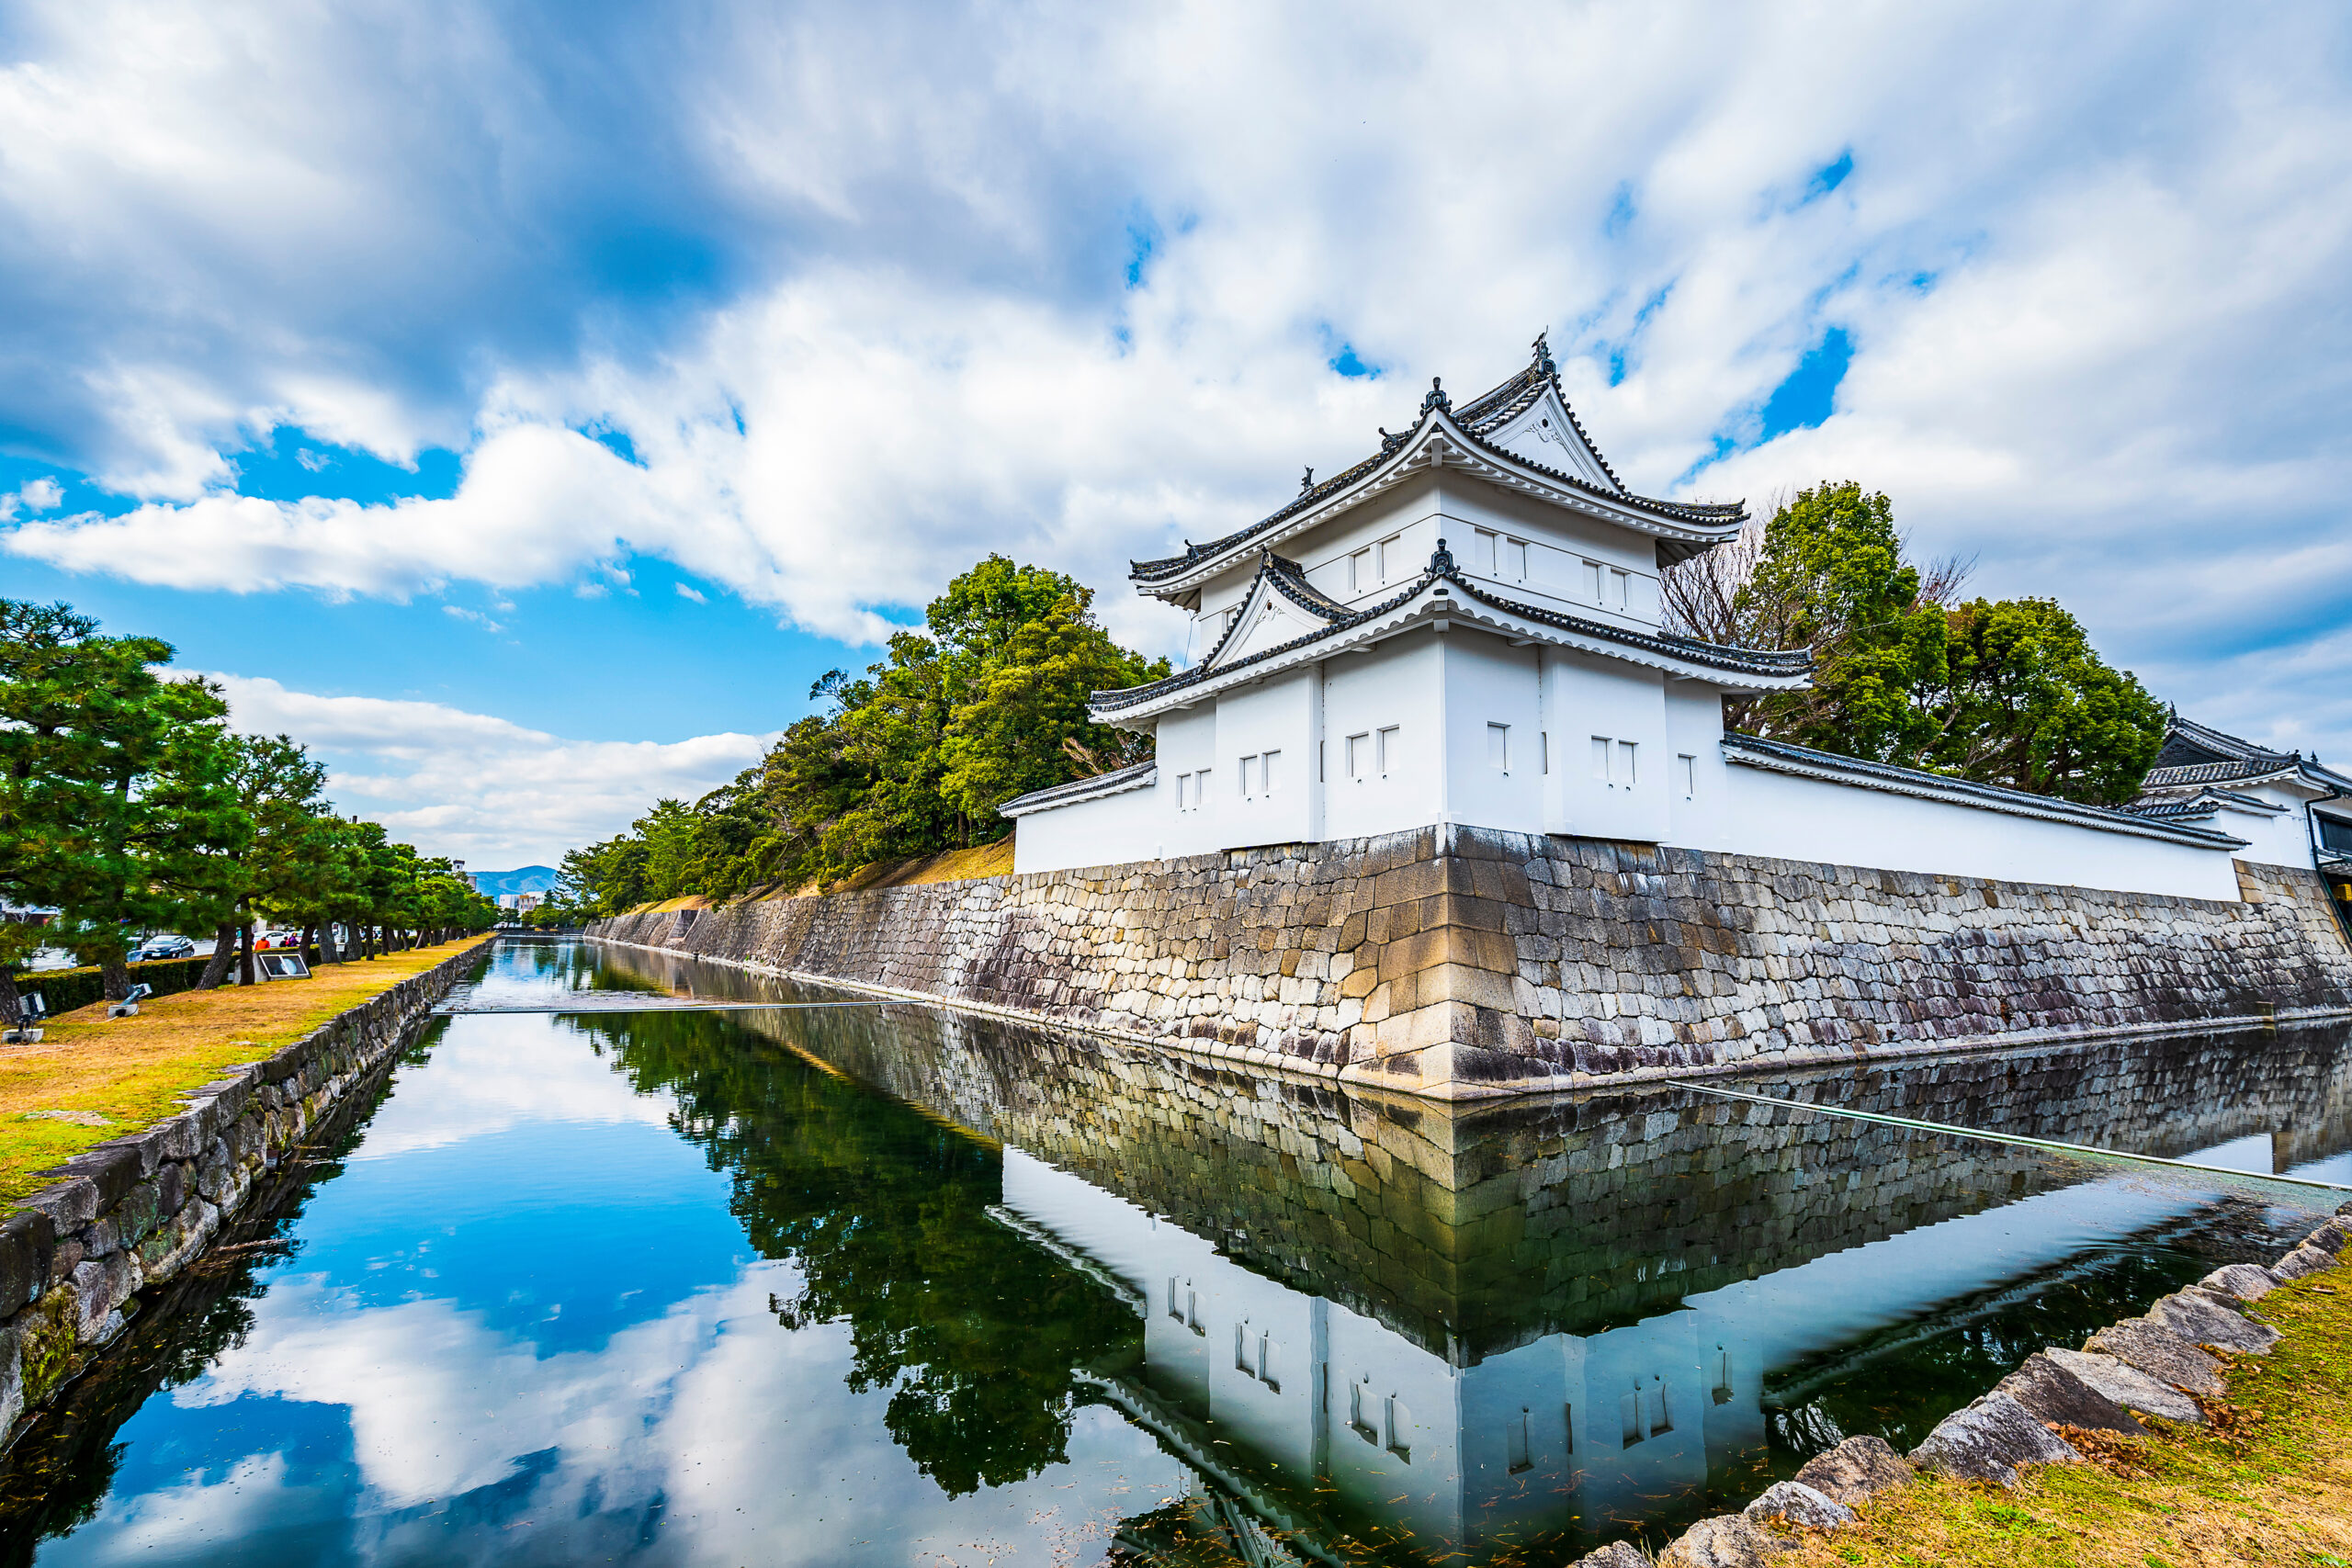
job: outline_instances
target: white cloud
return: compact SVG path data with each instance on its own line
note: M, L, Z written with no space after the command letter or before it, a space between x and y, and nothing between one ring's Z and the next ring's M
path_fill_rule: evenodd
M440 704L356 696L324 696L290 690L274 679L220 674L234 727L245 732L288 735L331 762L328 791L341 809L383 822L393 836L483 869L530 863L556 863L564 851L619 831L661 796L694 799L759 760L775 738L726 732L671 743L572 740Z
M707 598L703 592L684 583L681 582L673 585L678 594L695 604L703 604L707 603Z
M448 1L281 16L225 5L161 17L127 0L28 6L15 63L0 69L0 277L46 310L17 372L0 360L0 419L57 431L141 507L125 516L17 520L6 547L63 567L187 587L403 596L455 582L620 589L631 554L654 555L817 632L865 638L989 547L1079 570L1123 633L1166 647L1173 627L1119 587L1125 558L1225 531L1283 501L1302 462L1328 470L1410 413L1430 373L1464 391L1507 371L1546 321L1589 424L1631 482L1668 491L1729 437L1750 439L1766 397L1833 322L1856 344L1833 419L1699 470L1688 490L1755 495L1833 474L1886 488L1927 547L1978 552L1989 591L2056 592L2086 616L2107 649L2216 721L2282 738L2332 701L2334 673L2309 655L2352 616L2339 497L2352 491L2352 449L2335 415L2352 389L2352 321L2337 305L2352 246L2352 107L2340 10L2006 5L1823 10L1633 4L1492 6L1474 30L1427 6L1187 6L1135 17L1060 5L878 26L866 7L718 6L690 25L565 20ZM376 506L226 497L224 451L277 421L403 461L432 441L467 451L456 497ZM1372 385L1325 369L1341 341L1392 373ZM553 61L626 62L586 90ZM1150 241L1134 288L1121 288L1132 231ZM2334 717L2311 739L2352 753L2352 729ZM1850 154L1851 175L1823 194L1815 173ZM634 462L579 431L623 434Z

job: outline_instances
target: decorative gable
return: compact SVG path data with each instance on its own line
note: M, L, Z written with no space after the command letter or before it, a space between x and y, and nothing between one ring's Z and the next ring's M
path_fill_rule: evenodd
M1571 475L1606 491L1623 494L1624 491L1586 438L1557 392L1546 386L1532 404L1484 438L1489 443L1532 463Z
M1203 662L1203 670L1220 668L1306 637L1349 616L1352 612L1309 584L1296 563L1266 551L1261 555L1260 569L1223 637Z

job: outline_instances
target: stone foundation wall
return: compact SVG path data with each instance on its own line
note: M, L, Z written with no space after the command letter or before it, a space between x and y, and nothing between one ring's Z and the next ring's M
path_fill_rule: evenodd
M1381 838L605 919L590 927L594 937L792 975L917 994L1443 1098L1969 1044L2339 1013L2352 1008L2352 955L2314 872L2240 864L2245 902L2219 902L1888 871L1441 827Z
M199 1258L231 1223L251 1208L287 1157L337 1114L353 1090L387 1066L435 1005L481 958L479 945L405 980L275 1053L192 1093L182 1114L93 1147L59 1168L56 1180L0 1224L0 1431L12 1442L26 1420L120 1333L141 1292L163 1286Z
M2315 1158L2352 1146L2352 1038L2345 1026L2166 1037L2122 1053L2093 1045L2049 1046L1789 1076L1764 1088L1798 1104L1770 1108L1660 1082L1576 1094L1451 1104L1251 1073L1169 1053L924 1008L731 1011L724 1019L1062 1169L1219 1245L1252 1269L1345 1305L1442 1354L1450 1339L1475 1360L1554 1332L1589 1333L1668 1310L1687 1297L2086 1179L2087 1168L2031 1148L1961 1139L1801 1110L1805 1103L2177 1156L2252 1134L2271 1134L2287 1160ZM698 996L790 998L794 989L757 976L618 953L615 967ZM626 1024L614 1024L614 1050L626 1050Z

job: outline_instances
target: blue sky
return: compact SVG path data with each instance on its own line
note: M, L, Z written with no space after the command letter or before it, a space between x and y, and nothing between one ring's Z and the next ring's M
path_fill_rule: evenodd
M1829 477L1886 489L1922 553L1974 555L1981 592L2055 594L2086 619L2104 652L2210 723L2352 761L2351 445L2341 417L2352 375L2352 22L2316 4L2231 17L2187 5L1925 6L1828 16L1663 5L1503 6L1474 30L1419 7L1195 5L1137 17L1047 4L1001 7L489 6L450 0L321 9L27 0L0 29L0 592L68 600L227 679L241 724L294 733L329 757L340 801L481 866L540 861L743 767L830 666L860 663L958 569L992 548L1077 572L1122 637L1173 652L1182 627L1125 588L1123 564L1253 518L1409 416L1430 374L1468 390L1509 373L1546 327L1587 427L1637 490L1754 502Z

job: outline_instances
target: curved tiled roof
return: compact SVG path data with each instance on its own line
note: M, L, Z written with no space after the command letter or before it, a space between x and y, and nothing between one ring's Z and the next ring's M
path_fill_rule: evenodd
M1715 527L1746 518L1745 503L1674 502L1638 495L1627 490L1591 440L1563 394L1560 400L1576 432L1612 483L1610 488L1504 449L1486 439L1549 390L1559 393L1556 367L1540 336L1534 359L1513 377L1453 411L1441 390L1424 400L1421 419L1443 414L1473 447L1492 457L1521 466L1561 486L1675 523ZM1189 543L1181 556L1130 562L1132 579L1141 584L1163 580L1229 552L1369 476L1405 445L1408 435L1390 435L1384 430L1380 449L1322 482L1311 484L1282 507L1253 524L1204 544Z
M1014 818L1038 809L1072 805L1084 801L1150 786L1156 783L1157 762L1154 759L1105 773L1085 777L1023 795L1000 805L999 815Z
M1722 742L1725 755L1733 760L1872 787L2008 813L2170 840L2177 842L2218 849L2244 848L2246 841L2218 831L2155 818L2145 813L2088 806L2052 796L1827 752L1728 730Z
M1314 645L1329 636L1393 614L1442 579L1454 587L1467 600L1510 615L1634 650L1736 675L1784 678L1804 673L1813 666L1810 651L1750 649L1624 627L1500 597L1478 588L1460 574L1449 553L1441 550L1428 570L1397 593L1361 610L1346 611L1321 628L1224 665L1214 664L1216 655L1239 625L1238 616L1209 655L1194 668L1142 686L1092 693L1089 705L1099 714L1119 713L1225 674L1263 663ZM1284 576L1261 569L1281 588ZM1324 605L1336 604L1317 593Z

